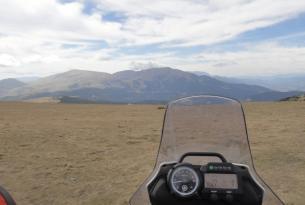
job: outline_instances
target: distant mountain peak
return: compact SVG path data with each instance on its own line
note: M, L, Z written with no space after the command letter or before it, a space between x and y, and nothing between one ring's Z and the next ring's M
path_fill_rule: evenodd
M13 78L9 78L7 79L0 80L0 88L12 88L19 87L24 85L26 84L16 79Z
M57 98L63 96L72 97L92 102L138 103L143 102L165 102L182 97L194 95L212 94L236 98L240 100L277 100L291 94L292 93L279 93L261 86L249 85L238 83L225 82L208 75L200 75L168 67L156 67L137 71L131 70L122 71L112 74L95 71L90 71L78 69L73 69L65 72L39 79L24 86L5 91L6 95L2 95L2 99L24 100L47 97L53 97Z
M171 71L182 71L180 70L169 67L152 67L150 68L145 69L141 69L133 70L135 69L127 70L119 71L114 74L121 73L137 73L150 72Z
M108 73L96 71L87 70L77 69L72 69L70 70L69 70L65 72L57 74L54 75L58 75L71 74L82 74L86 73L97 74L110 74Z
M191 71L191 73L192 73L199 76L212 76L208 73L203 71Z
M16 88L22 87L22 86L26 85L26 84L16 79L12 78L7 78L9 79L0 80L0 96L4 96L10 91Z

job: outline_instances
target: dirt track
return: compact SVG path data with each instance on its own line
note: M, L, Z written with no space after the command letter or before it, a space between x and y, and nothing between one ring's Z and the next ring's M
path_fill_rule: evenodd
M126 204L130 196L151 170L159 142L164 110L159 110L158 106L140 105L73 105L51 104L11 103L0 103L0 184L4 185L13 195L19 205L71 205L85 204L96 205L121 205ZM246 105L246 114L250 137L257 169L260 173L289 205L303 205L302 195L305 190L305 116L305 103L252 103Z

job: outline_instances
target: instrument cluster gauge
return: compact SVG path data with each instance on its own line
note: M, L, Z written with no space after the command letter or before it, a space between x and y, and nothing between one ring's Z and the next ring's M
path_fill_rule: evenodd
M190 166L184 165L182 165L175 168L169 172L168 179L169 186L172 192L177 195L181 197L189 197L195 194L197 191L199 187L201 179L200 178L199 174Z

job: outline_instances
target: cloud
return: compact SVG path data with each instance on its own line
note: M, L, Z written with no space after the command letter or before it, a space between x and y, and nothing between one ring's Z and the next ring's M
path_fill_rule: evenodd
M84 5L77 2L62 4L54 0L44 0L40 1L30 0L28 1L16 0L3 2L0 8L0 24L1 31L5 32L5 34L30 38L37 40L52 42L74 42L88 40L103 40L110 43L117 40L121 40L123 35L120 29L121 25L114 22L103 22L101 14L97 13L93 13L92 15L87 15L82 12Z
M23 75L47 75L76 68L113 72L130 68L145 68L149 66L169 66L189 70L204 70L212 73L230 75L234 73L250 74L269 71L274 72L297 72L304 68L305 62L300 54L304 54L304 47L286 47L277 43L267 44L266 43L245 45L242 51L234 51L226 52L222 51L214 52L208 49L197 54L189 54L185 56L178 55L179 51L195 46L210 46L234 39L244 32L273 25L279 22L297 17L305 11L305 2L296 0L292 1L282 0L273 1L265 0L170 0L166 1L136 0L87 0L69 1L65 3L54 0L12 0L2 2L0 10L0 78L4 78L7 73ZM147 51L136 55L124 52L125 49L136 49L141 46ZM89 3L95 7L86 12ZM156 48L152 51L153 44Z
M234 76L243 75L260 75L265 74L265 75L293 73L304 73L305 59L305 47L300 47L296 46L286 47L274 42L270 43L262 43L254 45L245 45L244 49L238 51L216 52L203 52L197 55L192 56L194 62L203 62L205 65L205 69L212 73L220 75Z
M21 65L20 64L16 58L13 58L15 57L8 54L0 54L0 67L4 67L15 66Z
M134 61L132 62L131 62L129 67L133 70L137 71L144 70L152 68L164 67L154 62L148 61L149 62L145 61L145 62Z
M281 21L293 18L305 11L305 1L292 1L280 0L276 1L260 0L251 1L247 0L215 0L211 1L205 0L177 0L161 1L139 0L122 0L118 1L108 0L95 0L99 7L104 12L111 11L123 13L128 17L122 26L122 30L130 31L134 36L129 40L131 44L138 44L161 43L172 44L181 46L208 45L225 41L233 38L244 32L272 25Z
M93 40L102 40L113 46L117 46L159 43L175 43L179 42L182 45L206 45L221 42L235 37L243 32L262 27L265 27L296 16L305 11L305 1L292 1L280 0L276 1L258 0L254 1L244 0L215 0L211 1L203 0L177 0L161 1L139 0L122 0L118 1L108 0L91 0L96 2L96 10L89 14L83 12L87 1L63 3L58 2L54 0L45 0L39 1L31 0L27 1L17 0L5 1L0 8L0 26L1 30L10 35L15 35L47 41L66 42L75 42ZM122 22L108 21L103 18L110 12L116 12L123 15L127 18Z

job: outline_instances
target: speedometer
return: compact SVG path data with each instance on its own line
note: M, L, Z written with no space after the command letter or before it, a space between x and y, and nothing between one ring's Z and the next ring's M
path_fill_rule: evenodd
M173 193L181 197L188 197L193 195L198 190L200 182L200 178L196 171L190 166L185 165L181 165L181 166L176 167L170 172L168 177L170 189L171 189Z

